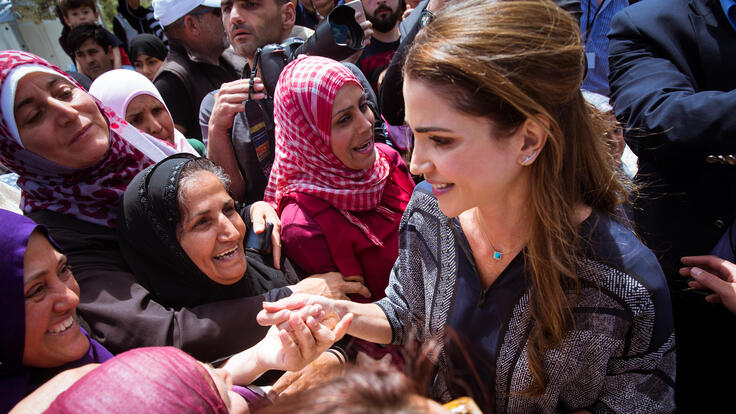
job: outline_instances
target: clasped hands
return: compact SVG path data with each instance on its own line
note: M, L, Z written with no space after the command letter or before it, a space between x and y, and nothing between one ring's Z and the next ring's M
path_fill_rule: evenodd
M314 360L345 335L354 317L350 312L337 320L332 316L328 317L322 306L315 303L301 308L297 311L287 314L283 313L279 314L278 323L260 323L265 326L272 325L264 339L254 346L230 358L223 367L232 375L233 383L240 384L249 384L268 370L298 371ZM277 318L271 319L267 318L263 321L275 321ZM261 319L259 313L259 324Z

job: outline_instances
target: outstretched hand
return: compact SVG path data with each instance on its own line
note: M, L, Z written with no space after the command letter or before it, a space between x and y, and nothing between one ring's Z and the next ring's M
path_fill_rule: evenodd
M682 276L693 277L692 281L688 282L689 286L696 289L707 289L712 291L713 293L705 297L705 300L712 303L722 303L731 312L736 314L736 264L730 262L719 257L710 255L711 256L698 256L682 257L681 261L686 267L681 268L679 272Z
M328 298L350 300L347 295L350 294L358 294L367 298L371 298L371 293L364 284L364 279L360 276L356 275L352 276L344 276L340 273L336 272L329 272L329 273L313 275L302 280L291 288L294 294L299 293L324 296Z
M345 335L353 318L352 314L345 315L331 330L312 316L308 316L304 321L297 313L292 313L289 319L287 329L282 329L272 326L263 341L258 345L262 347L259 352L261 360L265 366L286 371L298 371L313 361L331 346Z
M257 318L258 323L263 326L275 325L281 328L285 328L285 322L289 321L292 314L298 314L303 321L309 316L312 309L312 305L319 305L323 314L322 324L329 326L335 326L346 315L340 315L336 308L334 300L326 298L322 296L303 294L294 294L275 302L263 302L263 309L258 313Z
M264 338L255 346L233 356L226 362L223 368L229 371L235 384L245 385L249 384L267 370L297 371L309 364L345 335L353 319L353 313L347 314L338 320L331 328L321 322L325 315L320 305L311 305L291 314L278 326L272 326Z

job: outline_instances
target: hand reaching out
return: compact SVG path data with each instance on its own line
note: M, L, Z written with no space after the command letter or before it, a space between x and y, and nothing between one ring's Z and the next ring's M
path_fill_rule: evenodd
M271 369L290 371L300 370L319 356L333 344L345 335L353 319L353 314L348 314L342 317L331 329L321 322L325 315L320 305L306 306L301 312L293 312L277 326L271 326L265 338L253 347L231 357L223 367L231 373L235 384L247 385L264 372Z
M691 277L694 279L687 284L694 289L708 289L714 292L706 297L705 300L712 303L722 303L731 312L736 314L736 264L730 262L715 256L710 256L693 256L681 258L681 261L686 267L681 268L679 272L682 276Z
M337 272L329 272L329 273L313 275L304 279L295 285L291 287L293 293L302 293L322 296L333 299L342 299L349 300L346 294L359 294L364 297L371 298L371 293L364 284L364 279L360 276L344 276Z
M278 344L273 337L269 338L268 334L264 339L262 353L262 361L273 369L278 369L286 371L298 371L314 360L336 342L344 336L353 318L352 314L348 314L337 323L333 329L329 329L312 316L308 316L306 320L302 320L298 314L292 313L288 322L289 329L279 329L271 327L271 331L278 330Z

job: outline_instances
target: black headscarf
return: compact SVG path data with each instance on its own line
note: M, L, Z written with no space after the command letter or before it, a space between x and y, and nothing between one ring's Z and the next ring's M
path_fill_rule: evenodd
M117 227L120 238L121 251L140 284L147 288L157 302L165 306L178 309L222 300L259 295L271 289L294 283L299 280L288 262L283 267L285 273L266 264L273 259L246 250L248 266L245 276L235 284L223 285L211 280L189 258L177 240L176 231L180 218L177 194L180 174L184 165L197 158L188 154L176 154L165 159L139 173L128 186L122 200Z
M129 48L129 57L131 62L133 62L142 54L157 58L164 61L168 53L168 50L163 41L156 36L146 33L137 35L130 43Z

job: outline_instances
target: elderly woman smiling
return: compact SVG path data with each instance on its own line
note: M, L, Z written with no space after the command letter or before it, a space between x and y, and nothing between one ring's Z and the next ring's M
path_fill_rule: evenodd
M358 291L367 293L360 281L344 281L337 273L309 277L300 282L296 273L287 260L277 264L283 271L274 267L271 255L244 250L244 240L247 227L252 227L247 208L239 209L227 191L229 181L220 168L205 158L195 158L187 154L179 154L167 158L139 174L131 183L125 193L120 209L118 230L123 254L142 284L147 287L158 302L172 308L192 307L216 301L265 294L282 296L295 292L309 292L339 297ZM254 302L251 314L255 316L261 304ZM326 292L321 289L319 281L325 281Z

